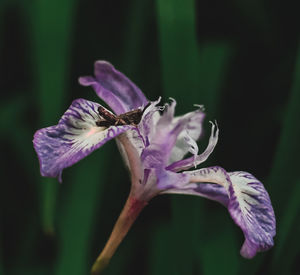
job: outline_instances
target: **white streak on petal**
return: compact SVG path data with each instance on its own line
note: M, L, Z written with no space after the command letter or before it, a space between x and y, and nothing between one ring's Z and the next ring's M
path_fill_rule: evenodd
M99 104L82 99L78 99L73 101L69 108L62 117L57 125L42 129L36 132L34 136L34 147L39 157L41 173L43 176L54 177L58 176L61 181L61 174L63 169L72 165L77 162L108 141L127 130L131 129L133 126L128 125L116 126L112 126L108 128L100 127L96 127L96 123L100 118L98 111Z

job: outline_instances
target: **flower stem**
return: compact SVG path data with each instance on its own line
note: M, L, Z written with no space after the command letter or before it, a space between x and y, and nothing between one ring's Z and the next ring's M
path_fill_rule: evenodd
M93 266L91 272L92 275L99 275L105 268L108 265L111 258L115 252L119 245L142 210L147 204L147 202L139 200L130 195L129 196L121 213L106 244L104 248L98 257Z

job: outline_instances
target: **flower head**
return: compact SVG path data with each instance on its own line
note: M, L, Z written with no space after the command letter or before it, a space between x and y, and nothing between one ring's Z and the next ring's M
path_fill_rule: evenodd
M197 105L195 110L181 116L175 116L176 101L172 99L170 104L160 105L160 100L149 102L138 87L109 63L104 61L96 61L95 66L95 77L80 77L79 82L85 86L92 86L99 97L112 109L113 113L99 104L83 99L74 100L57 125L38 130L34 136L34 147L39 157L41 174L50 177L58 177L60 181L63 169L69 167L115 137L121 154L130 171L132 183L130 195L131 207L141 201L143 206L153 197L159 194L183 194L201 196L218 202L227 207L230 214L234 221L243 231L245 238L241 251L242 257L251 258L258 252L266 250L273 246L273 238L275 234L275 217L268 194L261 182L247 172L228 172L219 166L197 169L195 168L207 159L217 145L219 130L217 124L212 122L211 134L208 145L204 152L199 155L197 142L202 133L202 126L204 115L203 107ZM185 158L188 153L192 155Z

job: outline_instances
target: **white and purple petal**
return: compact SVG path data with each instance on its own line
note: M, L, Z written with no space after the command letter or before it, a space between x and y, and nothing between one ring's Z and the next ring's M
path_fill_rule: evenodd
M132 126L126 125L122 126L98 127L95 123L101 118L98 111L99 104L82 99L78 99L73 101L70 107L64 114L57 125L41 129L35 133L33 143L39 159L41 175L49 177L58 177L61 182L61 173L63 169L74 164L111 139L132 128Z
M261 182L257 180L254 176L246 172L233 172L229 174L232 184L229 188L230 201L228 207L229 212L236 223L238 225L242 228L245 236L245 240L240 253L246 258L251 258L255 256L257 252L267 250L273 246L273 238L276 233L276 224L275 217L269 196Z
M108 104L113 111L117 114L121 114L147 105L148 101L140 89L129 79L123 74L114 68L114 66L108 62L104 61L95 61L94 71L95 77L88 76L79 78L80 84L84 86L92 86L95 91L100 98Z
M191 183L209 182L221 185L227 192L229 200L228 203L228 209L231 216L235 222L242 230L245 237L245 241L241 249L241 255L246 258L251 258L255 256L257 252L263 251L267 250L273 246L273 238L276 233L276 226L275 217L269 196L261 182L257 180L254 176L246 172L237 172L227 173L222 167L212 167L208 168L205 168L194 171L183 172L189 175Z

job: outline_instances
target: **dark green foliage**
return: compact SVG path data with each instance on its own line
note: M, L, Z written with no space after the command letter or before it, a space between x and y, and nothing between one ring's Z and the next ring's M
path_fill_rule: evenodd
M130 181L113 140L84 160L64 172L62 186L54 179L43 179L39 174L38 161L32 146L32 136L37 129L55 124L74 98L80 97L98 101L92 89L78 86L77 79L80 75L92 74L93 62L98 59L108 60L133 80L152 101L163 95L163 102L172 97L176 99L178 114L192 110L194 104L204 104L206 108L205 135L199 143L200 150L206 146L210 126L207 121L217 119L220 129L220 140L213 155L205 165L220 165L229 171L244 170L253 173L264 183L270 195L277 218L278 231L274 248L249 261L242 258L238 253L243 241L242 234L232 221L226 209L216 203L197 198L176 195L156 197L144 211L118 250L105 274L185 275L240 274L299 274L300 211L299 170L300 67L299 18L296 7L292 1L191 1L165 0L125 1L69 0L0 1L0 80L1 100L0 107L1 175L0 274L18 275L22 274L87 275L90 267L104 245L129 191Z

